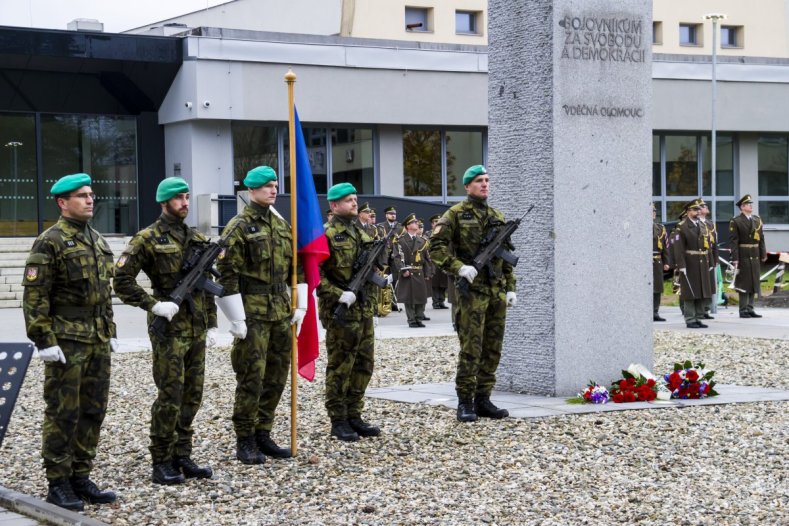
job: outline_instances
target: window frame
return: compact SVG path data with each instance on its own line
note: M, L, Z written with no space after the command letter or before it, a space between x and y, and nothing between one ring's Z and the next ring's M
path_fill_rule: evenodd
M719 203L736 202L739 184L739 139L737 134L718 134L718 137L725 136L731 137L732 143L732 159L733 195L716 195L717 189L717 179L716 174L711 174L709 194L704 194L704 166L706 151L703 146L705 137L709 143L711 139L710 134L700 133L688 133L659 131L655 130L652 137L659 137L660 181L661 195L652 195L651 199L656 204L659 220L663 223L677 221L676 217L666 218L669 203L681 202L686 203L698 197L702 197L709 205L711 218L717 218ZM667 195L666 167L667 163L666 137L694 137L696 150L696 188L699 192L694 195Z
M455 11L455 33L458 35L464 35L477 36L481 35L480 26L480 22L481 12L479 11L463 10L459 9ZM459 30L457 20L459 15L468 15L471 29L470 31L463 31Z
M760 134L757 144L757 188L761 186L760 179L760 174L758 154L759 144L763 139L776 138L780 138L785 139L786 143L785 156L786 154L786 168L787 188L789 188L789 134ZM759 193L757 199L759 215L763 217L762 203L773 202L789 202L789 190L786 195L763 194ZM765 226L775 226L786 227L789 223L778 223L774 222L770 223L765 222Z
M663 21L653 21L653 25L652 45L663 45Z
M679 25L679 46L696 47L700 47L703 45L702 34L703 29L702 24L694 23L684 23L682 21ZM687 42L683 42L682 30L687 27L689 30L689 38Z
M729 25L721 25L720 30L720 47L723 49L743 49L743 26ZM725 42L723 36L724 30L728 31L728 34L734 36L734 43Z
M406 33L433 33L432 20L432 14L433 10L431 7L417 6L412 6L406 5L404 9L404 29ZM412 17L409 17L409 14L413 14L417 13L424 14L424 18L420 16L418 22ZM422 27L414 27L408 28L409 24L422 23ZM412 22L409 22L409 18L411 18Z

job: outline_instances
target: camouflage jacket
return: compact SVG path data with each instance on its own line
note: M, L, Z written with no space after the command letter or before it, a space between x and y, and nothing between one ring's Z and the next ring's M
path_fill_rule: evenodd
M246 313L268 321L279 321L291 316L291 304L288 292L291 285L293 254L293 245L291 227L282 217L270 212L270 208L251 203L239 214L230 220L223 232L228 232L231 228L235 229L227 240L228 244L217 260L217 268L221 275L219 282L225 289L225 295L241 293ZM299 281L304 282L303 274L299 272Z
M27 259L23 282L24 289L23 310L28 336L40 350L57 344L58 338L87 343L105 342L116 335L111 298L111 280L114 268L112 252L103 237L93 228L61 217L56 224L44 231L36 240Z
M149 325L153 320L152 308L158 301L169 301L168 294L177 284L180 278L185 251L191 245L207 242L207 238L197 230L163 214L153 224L137 233L131 240L116 264L114 286L117 295L126 304L140 307L149 312L148 317ZM167 334L200 336L206 329L217 326L216 306L212 296L196 290L192 296L195 312L191 312L187 301L183 303L180 310L168 325ZM151 280L154 295L148 294L136 281L136 277L142 270Z
M480 245L489 227L496 223L504 223L504 216L497 210L487 205L485 201L469 198L453 206L445 212L432 232L430 239L430 254L432 261L449 275L455 276L462 265L470 265L480 249ZM471 290L482 290L488 287L495 286L511 291L515 291L516 281L512 266L499 258L493 258L494 275L490 276L487 269L483 268L471 285Z
M321 265L320 273L321 279L317 292L319 303L319 313L322 324L326 326L338 304L337 300L353 277L353 267L354 263L361 252L369 249L373 241L359 226L357 222L334 216L325 233L330 247L330 256ZM368 282L363 289L363 293L357 296L357 301L351 306L346 315L346 320L360 320L364 318L373 316L378 288Z

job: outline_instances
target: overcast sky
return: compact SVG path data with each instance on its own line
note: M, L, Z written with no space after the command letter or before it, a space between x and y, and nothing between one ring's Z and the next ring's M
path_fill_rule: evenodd
M76 18L87 18L96 19L104 24L104 31L116 33L186 13L195 11L227 2L229 0L0 0L0 25L41 28L66 29L67 23Z

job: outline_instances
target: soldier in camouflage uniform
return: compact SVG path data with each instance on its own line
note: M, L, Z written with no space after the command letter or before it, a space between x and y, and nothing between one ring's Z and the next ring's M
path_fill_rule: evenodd
M447 298L448 278L444 271L435 266L431 258L430 265L433 267L430 282L430 286L432 294L432 305L433 309L449 309L444 302ZM424 237L429 241L441 215L437 214L430 218L431 224L431 230L425 232Z
M153 377L159 393L151 408L150 449L153 464L152 481L158 484L182 484L186 478L209 478L213 475L210 467L200 467L191 459L193 430L192 423L202 402L206 345L213 346L217 326L216 307L212 296L197 290L180 306L168 300L169 294L179 281L182 267L187 252L209 241L203 234L185 224L189 202L189 187L183 179L174 177L163 180L157 188L156 199L162 209L162 214L153 224L137 233L131 240L116 264L114 284L116 294L125 303L148 311L148 325L152 323L156 315L169 320L164 339L151 335L153 354ZM135 280L141 270L151 279L153 295L148 294Z
M348 183L341 183L331 187L327 195L334 216L326 231L331 256L321 264L321 281L317 290L320 321L326 329L326 343L328 358L326 377L326 408L331 421L331 435L343 441L356 441L361 436L369 437L379 435L381 429L364 421L361 416L364 407L363 396L373 373L374 361L374 336L373 319L377 290L372 284L366 284L364 292L358 296L345 289L353 276L352 266L361 252L368 249L373 241L358 225L356 220L358 206L355 187ZM333 313L341 302L348 307L343 321L333 320Z
M291 227L285 220L270 208L276 201L278 187L277 176L272 167L260 166L248 172L243 182L249 190L250 204L227 224L224 233L231 232L225 249L218 259L217 267L221 275L219 281L225 290L224 296L217 299L217 304L232 323L230 331L235 338L231 354L231 360L237 383L236 387L233 420L237 441L237 458L244 464L263 464L266 455L277 458L292 457L291 449L279 447L270 436L276 409L287 381L290 369L292 336L290 325L296 322L298 330L306 312L308 295L306 283L299 283L297 295L298 307L291 317L291 302L289 294L292 273L293 245Z
M112 491L100 491L90 479L101 427L107 408L111 365L110 352L117 349L116 328L113 318L110 281L113 273L113 255L106 242L87 222L93 217L94 195L91 190L91 178L86 174L74 174L59 179L51 189L61 213L58 222L38 236L27 259L24 277L23 311L28 335L39 350L38 355L45 363L44 397L46 405L42 434L42 455L49 486L47 501L64 508L81 511L85 503L112 503L117 498Z
M731 259L736 271L734 286L739 294L739 317L744 318L761 318L762 315L755 313L753 305L755 296L761 292L760 283L760 264L766 261L767 255L763 229L763 222L759 216L752 213L752 201L751 195L747 194L736 203L742 212L730 220Z
M483 165L475 165L466 170L463 179L468 198L448 209L432 232L430 252L433 261L448 274L467 280L469 292L465 296L457 290L457 308L455 319L461 347L456 378L456 391L459 400L457 414L458 420L464 422L475 421L478 416L500 419L509 415L507 410L496 407L489 399L495 383L495 373L500 359L507 308L516 305L515 278L512 266L498 258L494 260L495 275L490 275L487 268L478 271L471 263L489 226L495 223L504 223L504 215L488 205L489 177Z

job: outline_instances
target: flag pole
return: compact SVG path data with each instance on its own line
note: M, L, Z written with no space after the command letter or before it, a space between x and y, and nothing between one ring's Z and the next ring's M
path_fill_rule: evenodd
M297 77L290 67L285 76L288 90L289 149L290 181L291 227L293 244L291 288L291 311L295 312L297 305L297 190L295 122L294 85ZM296 324L291 324L292 343L291 350L291 425L290 446L293 457L297 457L297 397L298 345L296 330Z

